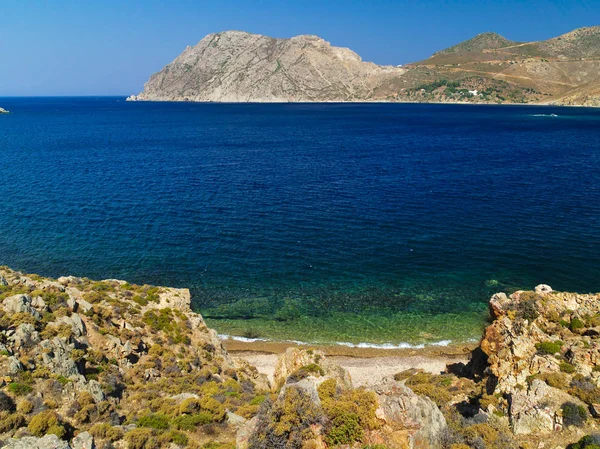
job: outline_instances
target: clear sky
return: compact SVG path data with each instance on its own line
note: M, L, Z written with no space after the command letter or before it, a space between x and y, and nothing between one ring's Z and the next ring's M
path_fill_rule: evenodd
M139 92L149 76L171 61L188 45L194 45L205 35L214 32L236 29L278 37L289 37L300 34L317 34L335 45L352 48L366 60L382 64L399 64L424 59L434 52L486 31L497 32L512 40L523 41L547 39L580 27L600 24L600 0L498 0L494 1L454 0L407 1L403 0L296 0L195 0L0 0L0 96L41 95L126 95Z

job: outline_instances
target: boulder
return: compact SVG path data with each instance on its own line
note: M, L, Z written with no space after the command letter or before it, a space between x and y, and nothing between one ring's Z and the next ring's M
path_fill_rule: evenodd
M23 366L19 359L15 356L11 356L10 358L9 356L6 366L6 370L8 374L14 375L18 373L23 370Z
M8 286L8 282L4 276L0 275L0 286Z
M505 314L509 304L511 302L505 293L497 293L492 296L489 302L490 311L493 317L497 319L498 318Z
M77 337L79 337L87 334L86 330L85 325L81 318L77 313L73 313L70 317L68 316L64 316L57 320L57 324L66 324L72 327L73 334Z
M76 387L78 391L84 391L89 393L94 399L97 403L101 402L106 399L101 385L98 381L91 379L93 380L86 381L84 377L80 376L80 380L76 383Z
M386 378L372 389L378 395L379 405L377 415L385 424L387 434L396 440L392 444L400 446L405 443L409 449L431 449L440 448L443 436L447 429L447 425L444 417L435 403L429 398L417 395L402 382L396 381L392 378Z
M563 429L562 406L567 403L584 406L582 402L563 391L556 388L551 387L541 380L535 379L531 384L527 390L520 390L516 389L509 397L509 417L512 430L515 435L538 434L547 434L555 431L559 431Z
M40 313L32 306L32 299L29 295L21 294L17 294L7 298L2 302L5 312L14 314L17 313L27 313L33 316L37 319L40 319L41 317Z
M258 424L258 416L256 416L249 420L248 420L241 426L236 435L236 449L248 449L250 445L250 440L256 431Z
M33 307L40 312L44 312L48 310L48 308L45 302L41 296L37 296L32 298L32 302L31 303L32 307Z
M56 337L51 340L44 340L40 343L38 352L42 359L43 364L51 370L54 374L63 376L67 378L79 375L79 371L75 362L71 357L71 353L74 349L74 345L67 343L63 338Z
M192 393L181 393L181 394L170 396L169 399L175 401L176 403L180 403L188 399L201 399L199 398L201 397L196 394Z
M79 285L82 283L82 279L72 276L62 276L57 279L57 282L64 286L66 286L70 284Z
M296 348L288 348L284 354L279 357L275 370L274 377L274 387L277 388L284 384L291 375L297 373L302 367L311 367L312 370L321 370L323 377L336 379L340 387L348 389L352 388L352 381L349 372L345 369L329 361L323 352L318 350L304 350Z
M545 284L541 284L535 287L535 292L540 295L543 296L553 291L551 287Z
M87 432L80 433L72 440L71 445L72 449L96 449L93 437Z
M40 339L39 334L35 329L33 325L28 323L23 323L18 326L13 335L11 335L10 340L12 343L14 349L18 351L23 349L30 348L39 343Z
M60 440L56 435L47 435L41 438L31 437L25 437L18 439L9 439L3 447L3 449L72 449L68 442Z
M70 296L69 297L66 302L68 307L74 312L77 312L78 306L78 304L76 300Z
M87 313L89 311L93 308L93 305L87 301L83 299L80 299L76 302L78 311L80 308L83 313Z

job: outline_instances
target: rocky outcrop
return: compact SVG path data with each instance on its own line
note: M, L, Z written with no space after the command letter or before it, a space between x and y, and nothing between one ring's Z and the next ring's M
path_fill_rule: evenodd
M495 321L486 328L479 347L488 358L483 376L487 378L487 392L507 399L505 410L509 418L512 431L517 435L537 435L555 433L570 425L584 425L590 413L594 414L595 404L600 402L600 343L597 338L600 333L596 331L600 323L600 295L591 295L557 292L547 285L538 285L533 292L518 291L509 296L502 293L494 295L490 301L491 314Z
M292 376L299 375L300 378L303 374L316 374L324 378L332 378L337 380L338 384L343 388L349 389L352 388L352 381L349 372L345 369L329 361L323 352L318 350L303 350L296 348L288 348L285 353L278 359L274 376L274 387L278 389Z
M379 402L377 415L385 424L387 432L384 432L383 443L390 445L409 448L430 449L441 447L443 436L447 428L446 420L436 404L430 399L424 396L418 396L409 388L402 383L390 378L385 380L373 389L377 394Z
M5 114L9 113L9 111L5 109L0 107L0 114Z
M3 447L5 449L97 449L93 437L87 432L82 432L73 439L70 444L68 442L61 440L55 435L50 434L40 438L32 437L24 437L20 439L9 439Z
M88 432L82 432L73 439L71 443L72 449L97 449L93 438Z
M9 439L2 449L73 449L71 445L68 442L60 440L56 435L47 435L41 438L31 437L26 437L19 439Z
M563 412L562 408L564 404L571 403L578 407L586 406L582 402L563 391L556 388L551 387L541 380L537 379L531 383L527 390L516 390L510 394L510 406L511 428L516 435L538 434L542 434L561 431L564 427Z
M485 331L480 346L488 358L489 372L496 380L494 393L508 393L516 387L526 385L528 377L535 375L561 372L561 361L563 370L571 370L565 364L572 366L573 372L596 379L600 379L595 368L600 362L600 343L593 336L596 327L600 322L596 317L600 314L600 303L598 295L582 295L569 293L553 292L549 286L541 285L536 288L536 292L517 292L508 297L502 293L494 295L490 302L491 312L495 320Z
M228 415L244 420L258 412L258 405L248 405L265 392L266 383L256 371L247 366L235 366L214 330L209 329L200 315L190 310L191 298L188 290L134 285L118 280L94 281L67 276L56 280L26 275L0 266L0 399L6 398L7 407L0 407L0 446L11 448L91 449L95 447L93 435L99 439L102 447L125 446L130 439L158 448L159 431L146 428L136 433L136 423L157 413L166 410L173 422L166 426L176 431L179 442L189 438L180 428L190 431L203 424L225 424ZM57 438L69 434L77 435L70 443ZM163 434L162 439L167 447L171 441ZM133 427L119 426L126 421L133 423ZM234 414L239 410L245 417ZM237 426L233 419L228 425Z
M41 318L40 314L32 305L32 299L29 295L23 294L16 294L18 295L11 296L5 299L2 303L4 309L6 313L16 314L17 313L25 313L33 316L34 318L39 319Z
M402 382L389 377L372 389L352 389L349 377L341 367L337 367L319 351L294 349L287 352L279 358L276 378L281 388L277 388L277 398L260 412L257 417L245 423L237 432L237 449L265 449L273 447L312 447L317 448L340 447L361 441L375 447L379 445L392 449L434 449L442 447L442 439L447 427L445 419L439 408L431 399L416 394Z
M304 35L286 39L279 39L237 31L209 34L193 47L187 47L183 53L159 72L153 75L145 85L143 92L128 100L251 102L286 102L375 100L374 92L391 78L402 74L406 70L390 66L383 67L372 63L363 62L357 54L346 48L334 47L318 36Z

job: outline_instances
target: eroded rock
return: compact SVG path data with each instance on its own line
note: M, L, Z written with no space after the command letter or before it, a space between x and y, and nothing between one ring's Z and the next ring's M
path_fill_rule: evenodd
M432 449L441 447L442 437L447 427L446 420L434 402L430 399L416 394L401 382L397 382L392 378L387 378L373 388L378 397L379 403L377 415L389 429L388 433L391 439L397 439L392 443L401 444L404 439L409 448Z

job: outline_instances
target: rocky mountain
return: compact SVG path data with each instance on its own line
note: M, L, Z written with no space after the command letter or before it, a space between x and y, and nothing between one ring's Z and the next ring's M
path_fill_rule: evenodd
M349 372L329 361L321 350L290 348L279 358L272 383L249 364L232 360L214 331L207 328L201 316L191 310L189 290L131 284L116 280L95 281L73 277L49 279L0 267L0 446L4 449L241 449L304 448L445 449L596 448L600 413L600 296L557 292L542 284L536 290L494 295L490 302L492 319L468 365L452 364L442 374L410 369L385 378L370 389L354 388Z
M334 47L317 36L303 35L288 39L278 39L237 31L209 34L195 46L186 48L183 53L147 82L142 93L134 99L143 100L220 101L224 102L351 101L371 98L376 90L389 79L404 73L404 69L393 67L384 67L362 61L357 54L346 48Z
M361 60L360 56L346 48L334 47L319 37L306 35L285 39L278 39L237 31L230 31L208 35L193 47L189 47L171 63L150 78L139 95L130 96L129 100L152 101L277 102L379 101L560 104L600 106L600 26L578 29L555 38L536 42L516 42L494 33L485 33L436 53L428 59L401 67L381 66Z

